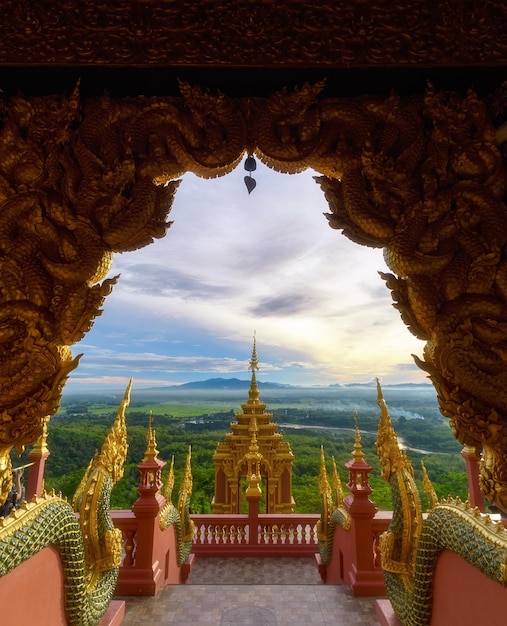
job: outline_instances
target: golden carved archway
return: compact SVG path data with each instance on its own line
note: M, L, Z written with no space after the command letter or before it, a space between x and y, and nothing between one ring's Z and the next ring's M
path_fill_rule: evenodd
M504 161L497 145L494 121L504 108L500 99L492 109L474 93L435 92L430 86L422 96L398 97L319 98L321 83L264 97L230 98L181 83L181 97L80 98L78 90L69 96L15 97L2 101L0 143L0 343L0 469L5 480L1 491L5 496L10 480L8 451L36 440L45 416L56 411L67 374L78 364L69 350L90 328L115 280L104 280L114 253L138 249L167 232L167 218L180 176L189 171L203 177L217 177L233 170L247 151L273 169L293 173L313 167L330 206L329 224L360 245L384 248L387 263L393 273L383 276L405 323L426 345L420 366L428 372L437 389L441 412L448 417L458 440L483 452L482 489L489 500L507 511L507 242Z

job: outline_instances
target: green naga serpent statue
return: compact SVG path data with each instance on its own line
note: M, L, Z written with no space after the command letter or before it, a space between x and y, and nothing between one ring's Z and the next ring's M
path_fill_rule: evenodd
M321 517L317 524L317 533L319 545L319 552L322 563L328 566L331 561L335 530L337 526L344 528L344 530L349 531L351 527L352 520L350 514L343 504L344 496L340 478L338 474L334 457L332 457L333 469L333 489L332 489L328 478L323 447L321 445L321 462L319 478L319 491L321 499Z
M192 549L194 532L194 523L190 518L190 501L192 493L193 481L191 467L191 449L189 446L183 478L180 487L178 497L178 507L176 508L172 502L172 491L174 484L174 456L172 460L169 474L164 487L164 495L166 502L160 513L160 526L161 530L166 530L170 525L174 525L176 535L177 565L181 567L187 560Z
M489 516L483 516L475 509L457 499L448 498L434 505L424 519L411 463L399 445L380 386L377 380L378 403L380 408L380 418L376 446L381 466L382 478L389 483L393 501L393 516L389 529L380 537L380 549L385 583L388 597L398 618L404 626L425 626L430 623L432 607L432 581L438 555L445 549L455 553L492 579L505 586L507 582L507 532L502 524L493 522ZM434 500L430 497L430 507Z
M65 608L69 626L94 626L99 623L113 597L122 556L122 532L114 527L109 513L111 488L122 477L127 448L127 437L125 421L125 410L129 403L132 381L130 381L112 427L107 436L100 453L95 454L76 492L73 503L79 514L79 520L68 502L53 493L37 497L5 518L0 519L0 576L5 575L45 547L52 546L58 549L62 563L65 583Z

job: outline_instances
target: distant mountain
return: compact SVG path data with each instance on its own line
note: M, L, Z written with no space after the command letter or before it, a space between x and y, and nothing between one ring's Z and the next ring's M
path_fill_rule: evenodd
M242 380L235 378L230 379L220 378L213 378L202 381L189 382L172 387L172 389L179 389L183 390L196 389L211 389L234 390L248 390L250 386L250 380ZM268 382L263 382L257 381L259 388L272 389L292 388L293 385Z

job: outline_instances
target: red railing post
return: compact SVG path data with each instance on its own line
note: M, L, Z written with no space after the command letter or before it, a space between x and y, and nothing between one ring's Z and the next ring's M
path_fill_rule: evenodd
M207 515L194 513L191 517L195 525L194 541L192 551L195 556L213 556L217 557L238 556L257 556L261 557L278 556L305 556L312 557L318 549L316 526L319 518L319 514L258 514L258 506L254 506L248 514L215 514Z
M259 488L255 489L250 486L247 490L246 495L248 506L249 543L251 545L258 545L259 541L259 524L258 520L259 516L259 505L262 493Z
M344 465L349 471L349 481L347 485L350 493L344 500L344 504L350 514L352 521L349 541L351 542L350 561L344 564L344 573L346 581L350 584L353 594L359 596L383 595L385 589L382 570L376 567L376 558L374 546L374 533L373 522L377 509L369 498L372 490L369 484L368 476L373 467L365 461L357 421L353 459Z
M28 456L31 465L28 470L28 475L26 484L25 499L30 502L34 495L40 496L43 489L45 463L50 453L46 445L47 435L47 425L49 418L45 418L43 426L43 431L40 437L34 445Z

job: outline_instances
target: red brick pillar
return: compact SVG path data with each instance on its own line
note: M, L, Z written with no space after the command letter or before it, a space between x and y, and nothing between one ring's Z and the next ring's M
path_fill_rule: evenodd
M43 489L45 463L50 454L46 444L47 438L47 425L49 418L45 419L43 427L43 431L40 437L34 445L28 457L31 464L28 469L26 482L25 499L30 502L34 495L40 496Z

